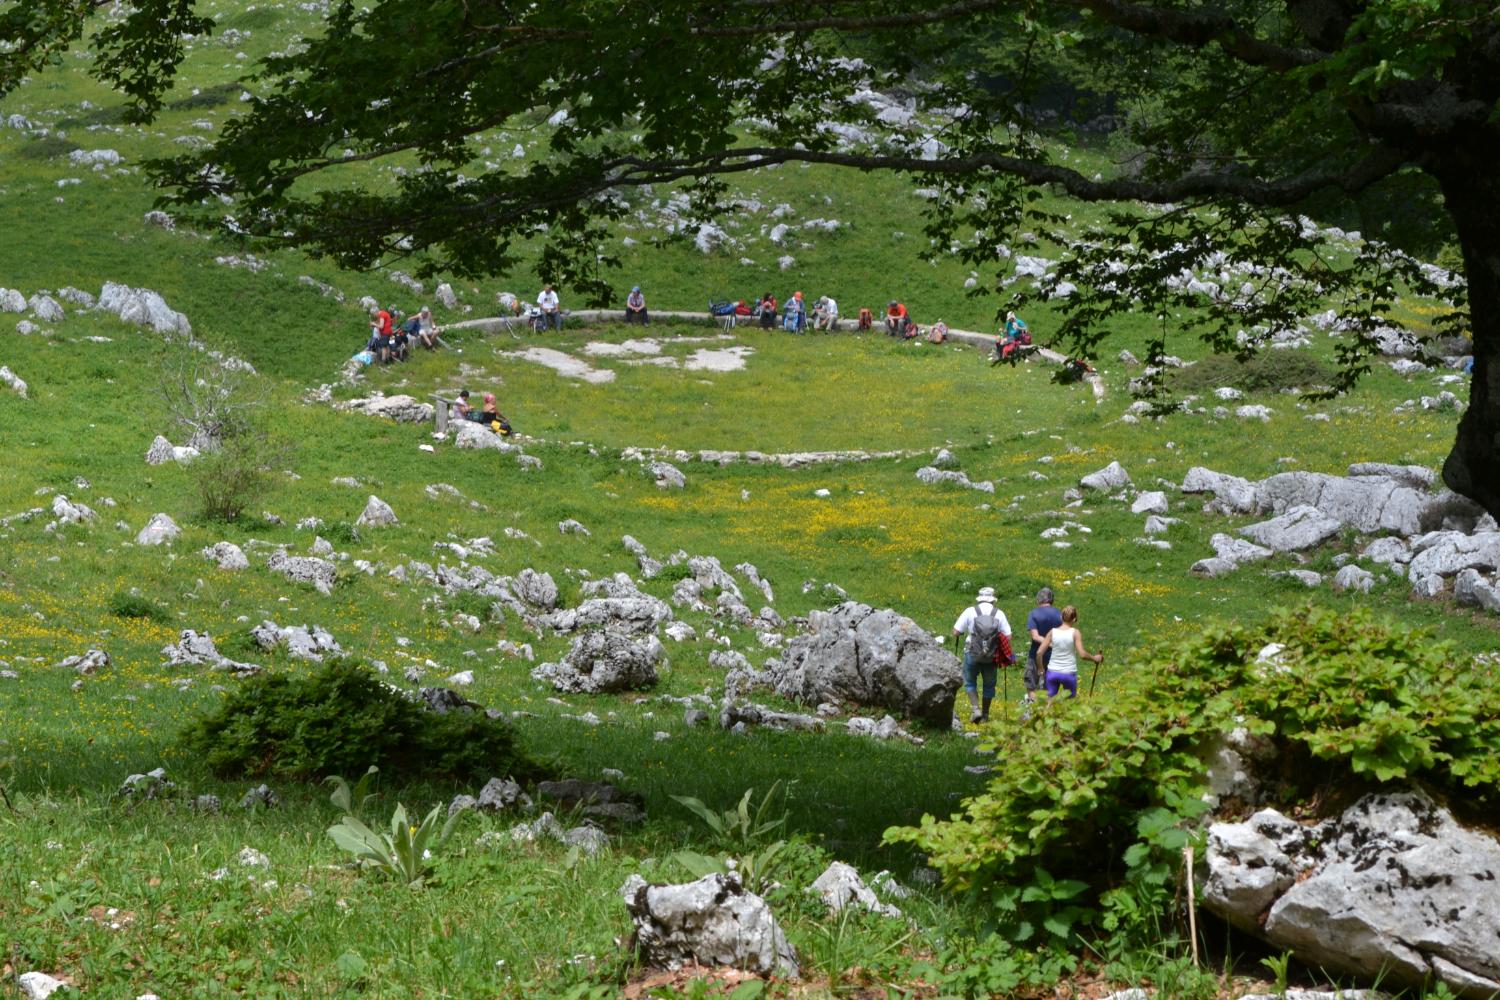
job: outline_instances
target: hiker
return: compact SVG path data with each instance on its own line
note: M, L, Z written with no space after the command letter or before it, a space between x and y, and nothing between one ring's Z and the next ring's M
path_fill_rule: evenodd
M1052 381L1059 384L1070 384L1082 381L1089 375L1096 374L1096 370L1084 360L1080 358L1068 358L1063 363L1060 369L1053 374Z
M483 399L483 407L476 420L504 438L512 434L511 426L505 416L499 412L495 395L491 392L486 392Z
M477 413L469 402L470 396L469 390L460 390L455 406L456 413L459 419L471 421L478 421Z
M836 330L839 316L837 301L828 296L821 296L815 305L813 311L813 329L826 332Z
M1011 341L1018 341L1025 344L1031 344L1031 336L1027 324L1017 316L1015 312L1007 312L1003 333L1004 338Z
M391 346L391 352L393 357L403 362L409 359L409 338L404 325L396 326L392 333L387 338Z
M649 326L649 318L644 296L639 285L633 287L626 301L625 323L637 322L644 326Z
M541 312L539 324L539 331L549 328L555 329L559 334L562 330L562 318L560 310L558 296L551 283L547 283L537 298L537 305Z
M885 320L887 334L894 337L902 337L906 335L907 329L913 323L905 304L892 299L888 304Z
M424 305L419 312L408 319L403 326L403 330L408 338L417 340L426 349L432 350L436 347L437 339L436 327L433 321L430 308Z
M760 328L767 330L774 329L778 308L778 304L773 294L768 291L761 297L758 308Z
M1078 658L1090 659L1096 664L1102 662L1102 654L1088 654L1081 632L1077 627L1078 615L1076 607L1070 605L1063 608L1060 615L1062 624L1052 629L1042 641L1038 652L1048 657L1045 678L1045 686L1049 700L1063 688L1067 688L1073 698L1077 698Z
M977 595L975 604L965 609L952 627L956 645L959 636L968 635L963 654L963 683L972 708L971 724L988 721L990 707L994 697L998 663L1011 635L1011 627L1004 613L996 606L994 588L982 587ZM983 681L981 702L978 681Z
M997 337L993 356L991 360L991 364L1009 363L1013 366L1028 353L1026 349L1032 345L1032 338L1029 329L1023 320L1019 319L1014 312L1009 312L1004 325Z
M796 291L786 303L783 324L783 329L789 332L800 333L804 332L806 324L806 310L802 291Z
M873 315L871 309L862 306L859 311L857 321L857 331L868 331L872 329L873 325Z
M1036 595L1036 607L1029 613L1026 625L1030 640L1027 662L1023 671L1023 685L1025 689L1025 701L1033 700L1035 693L1043 687L1043 676L1047 663L1047 655L1039 654L1042 642L1051 631L1062 624L1061 615L1053 605L1054 595L1050 587L1042 587Z

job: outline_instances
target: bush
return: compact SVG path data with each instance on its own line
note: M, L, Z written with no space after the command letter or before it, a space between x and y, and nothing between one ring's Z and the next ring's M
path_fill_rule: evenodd
M121 590L115 593L110 600L110 613L118 617L149 620L170 625L173 619L169 610L157 602L134 592Z
M885 840L916 845L951 884L988 896L1000 924L1018 941L1071 934L1078 925L1095 925L1117 934L1159 935L1186 842L1200 833L1206 752L1219 735L1239 726L1274 742L1278 769L1267 785L1277 802L1333 811L1373 787L1421 783L1473 817L1500 815L1500 679L1494 667L1452 662L1453 648L1420 631L1376 621L1368 612L1339 613L1310 609L1275 612L1267 625L1216 627L1124 675L1111 699L1052 702L1026 725L996 727L994 773L986 791L964 803L964 813L942 821L926 815L918 827L888 829ZM1085 874L1087 892L1062 894L1047 872ZM1269 664L1258 655L1271 642L1284 646Z
M201 515L209 521L234 522L248 509L260 503L277 482L272 466L284 464L289 451L285 445L260 432L251 430L238 433L223 440L218 447L194 460L189 467L198 496Z
M1248 392L1277 392L1286 389L1333 385L1336 375L1327 363L1305 351L1267 349L1242 362L1231 355L1212 355L1174 373L1170 380L1170 387L1177 392L1209 392L1218 387L1229 386Z
M305 779L364 772L371 764L398 780L441 778L477 780L507 774L523 780L541 776L543 770L517 751L509 724L478 712L437 715L382 683L374 674L351 661L327 663L309 675L260 674L243 683L213 712L193 723L184 734L185 744L221 776L258 778L272 776Z

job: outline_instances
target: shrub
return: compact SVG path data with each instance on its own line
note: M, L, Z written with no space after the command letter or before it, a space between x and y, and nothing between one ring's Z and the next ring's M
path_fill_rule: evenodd
M115 593L110 600L110 613L118 617L149 620L168 624L174 621L169 610L157 602L135 592L122 590Z
M1285 389L1333 385L1335 375L1329 364L1305 351L1266 349L1243 362L1230 355L1212 355L1176 372L1171 376L1170 385L1177 392L1208 392L1223 385L1249 392L1278 392Z
M918 827L888 829L885 840L916 845L951 884L986 896L1013 940L1035 940L1088 923L1123 935L1156 933L1171 896L1182 848L1197 832L1206 782L1203 758L1213 739L1239 725L1275 743L1278 766L1271 789L1281 803L1305 802L1332 809L1370 788L1421 782L1476 817L1500 813L1500 678L1493 667L1451 662L1453 648L1422 632L1380 622L1364 611L1341 613L1311 609L1275 612L1268 625L1216 627L1124 675L1112 699L1053 702L1024 725L994 729L994 775L985 792L966 801L963 813L942 821L926 815ZM1089 891L1059 900L1039 876L1039 872L1087 874ZM1283 646L1269 663L1259 656L1271 642Z
M227 777L276 776L305 779L364 772L371 764L396 779L445 778L473 780L508 774L522 780L540 776L543 771L518 751L509 723L477 712L437 715L381 682L374 674L355 663L343 661L326 664L306 675L260 673L236 689L214 711L190 725L183 737L188 748L202 757L216 774Z
M217 448L200 455L189 467L198 496L201 515L209 521L233 522L252 506L256 505L269 493L276 481L272 467L284 464L289 450L284 444L259 431L247 430L224 439Z

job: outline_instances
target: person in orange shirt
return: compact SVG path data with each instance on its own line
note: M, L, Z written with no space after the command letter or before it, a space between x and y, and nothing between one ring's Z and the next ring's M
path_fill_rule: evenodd
M888 305L886 316L886 322L887 332L890 336L899 337L904 335L907 327L912 323L906 305L893 299Z

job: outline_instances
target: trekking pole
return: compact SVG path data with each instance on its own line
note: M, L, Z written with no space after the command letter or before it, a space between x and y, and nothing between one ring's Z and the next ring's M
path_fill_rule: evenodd
M1100 664L1102 663L1102 652L1095 663L1091 678L1089 693L1090 697L1093 696Z

